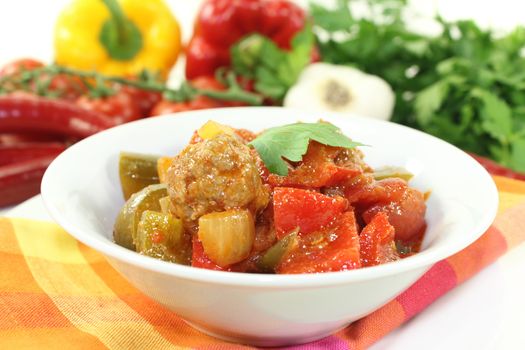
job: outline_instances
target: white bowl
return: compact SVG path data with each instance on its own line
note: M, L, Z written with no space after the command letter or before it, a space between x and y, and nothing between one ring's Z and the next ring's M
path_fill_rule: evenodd
M327 336L377 309L408 288L435 263L459 251L477 239L488 227L495 217L498 200L497 191L491 178L481 166L464 152L436 138L400 125L358 117L314 113L280 108L234 108L205 110L147 119L110 129L79 142L60 155L49 167L42 182L42 197L52 217L75 238L106 256L111 265L140 290L174 312L201 331L228 340L256 345L271 346L308 342ZM403 166L415 175L410 184L423 191L431 191L426 217L428 224L422 252L400 261L358 270L310 275L268 275L210 271L165 262L141 255L116 245L112 238L113 222L123 202L118 175L118 156L120 151L175 155L186 145L194 130L210 119L233 126L258 131L268 127L302 121L316 121L320 118L332 122L353 139L369 145L363 148L367 162L373 166L391 165Z

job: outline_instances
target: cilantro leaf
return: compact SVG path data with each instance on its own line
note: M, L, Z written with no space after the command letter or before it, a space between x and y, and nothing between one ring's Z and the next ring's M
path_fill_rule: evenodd
M299 162L307 151L310 140L313 140L323 144L336 147L353 148L362 144L353 141L341 133L340 129L332 124L323 122L316 123L297 123L271 128L266 130L249 144L256 149L266 166L270 172L279 175L284 176L288 174L288 166L284 159L294 162Z

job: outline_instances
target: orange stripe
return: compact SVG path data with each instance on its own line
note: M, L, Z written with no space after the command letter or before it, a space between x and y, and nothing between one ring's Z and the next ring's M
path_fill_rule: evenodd
M66 349L85 350L91 350L106 349L106 347L94 337L86 333L79 331L73 327L67 328L52 328L16 330L0 331L0 349L31 349L62 350Z
M395 300L364 318L355 322L345 329L336 334L349 342L350 349L355 350L366 349L379 339L383 337L394 329L400 326L405 320L405 315L404 310L401 304Z
M13 227L10 220L5 218L0 218L0 252L22 255L21 251L15 236Z
M149 323L165 338L173 344L181 346L194 347L211 344L220 344L224 342L199 332L187 324L173 312L155 302L138 290L123 278L117 271L113 269L101 255L83 244L79 243L79 249L93 270L116 295Z
M517 194L525 194L525 181L523 181L507 178L508 177L493 176L494 181L499 191L507 192Z
M498 229L493 226L491 226L480 238L465 249L458 253L448 258L447 260L454 270L456 274L458 284L471 277L486 266L494 261L507 250L507 244L504 237Z
M504 212L498 215L493 225L499 229L506 240L509 248L510 249L521 243L525 240L525 201L520 204L508 209Z
M0 252L0 291L5 292L19 292L38 293L45 294L35 281L29 269L23 256L16 254L4 253Z
M7 293L3 291L0 294L0 308L1 312L0 323L0 330L12 329L35 328L45 328L68 327L73 327L69 321L56 307L49 297L43 293Z
M69 320L63 316L56 306L35 281L23 256L10 220L0 218L0 311L0 349L39 349L43 348L50 349L58 348L93 349L104 347L96 338L75 328Z

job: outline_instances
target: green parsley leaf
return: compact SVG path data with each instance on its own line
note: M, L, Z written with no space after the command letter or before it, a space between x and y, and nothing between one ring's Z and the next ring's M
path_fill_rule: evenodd
M525 159L525 151L520 140L525 136L525 58L525 26L519 26L513 31L505 35L481 28L473 21L448 21L439 16L434 19L443 31L436 35L425 35L411 29L404 20L408 14L406 0L375 0L349 1L339 0L336 8L325 6L319 1L311 9L318 47L324 62L343 65L351 65L368 73L382 77L391 85L396 94L396 102L392 121L416 128L446 140L465 150L489 157L502 164L518 170L523 168L521 159Z
M480 89L475 89L471 92L473 96L479 98L483 104L481 111L482 126L485 131L493 137L504 143L511 137L513 124L512 119L512 112L508 104L497 96L488 91Z
M348 3L346 0L338 0L336 8L332 10L327 9L319 5L314 3L310 3L310 12L315 19L317 25L327 31L332 32L346 30L353 19L349 10Z
M513 142L512 147L510 162L511 167L516 170L525 173L525 136L519 139L518 139Z
M299 162L307 151L310 140L313 140L323 144L336 147L354 148L363 144L353 141L341 133L340 129L332 124L323 122L316 123L297 123L271 128L266 130L249 144L256 149L266 166L270 172L278 175L285 176L288 174L288 166L284 159L294 162Z
M291 45L291 50L287 51L281 49L270 39L258 34L252 34L242 39L231 48L232 65L233 71L237 74L253 79L255 90L265 96L277 101L281 101L290 87L294 85L303 69L309 64L314 43L314 37L311 26L307 25L304 29L297 33L292 40Z
M417 121L422 125L427 125L432 119L434 115L440 108L447 94L448 94L449 86L448 82L444 80L441 80L429 86L419 93L415 99L414 103L414 107L416 115Z

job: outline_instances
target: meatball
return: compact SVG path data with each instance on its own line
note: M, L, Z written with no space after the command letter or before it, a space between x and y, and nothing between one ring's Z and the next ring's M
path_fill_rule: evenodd
M174 214L181 218L187 227L194 227L199 217L207 213L223 211L235 208L247 208L255 215L267 206L270 198L269 190L263 183L256 162L247 146L235 136L225 134L221 134L213 138L186 147L179 155L175 157L167 175L168 190Z

